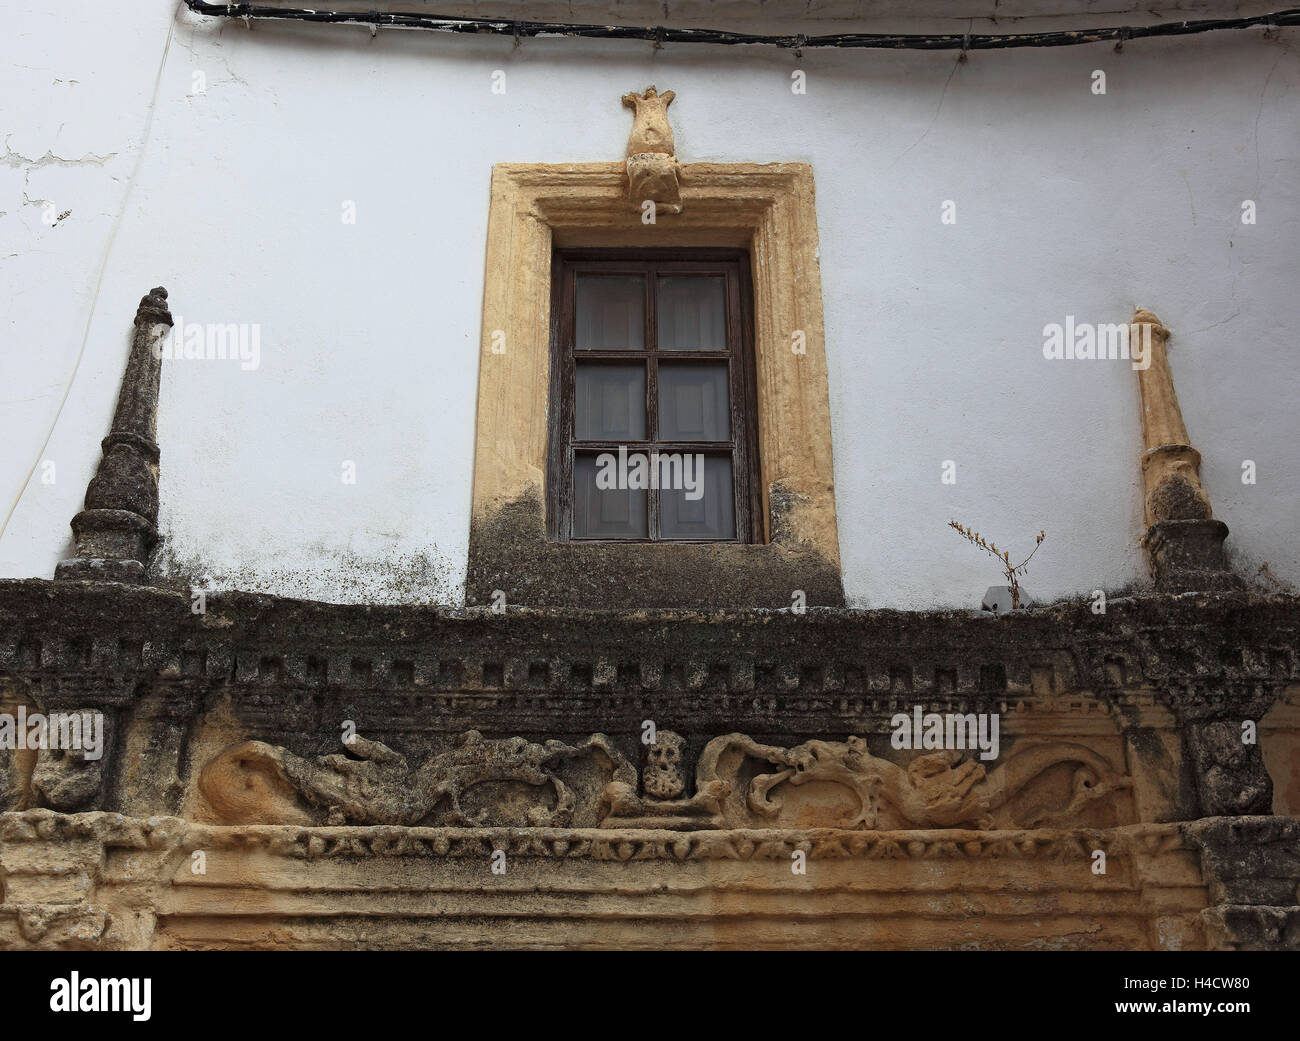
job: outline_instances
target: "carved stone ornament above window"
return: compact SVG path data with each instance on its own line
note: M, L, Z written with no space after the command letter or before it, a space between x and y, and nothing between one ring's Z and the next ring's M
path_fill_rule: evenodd
M671 90L659 94L652 84L642 93L627 93L622 98L623 104L635 111L635 118L627 149L627 168L629 183L629 198L640 209L648 202L655 203L655 209L675 214L681 212L680 176L681 168L675 154L673 132L667 118L667 109L676 96Z

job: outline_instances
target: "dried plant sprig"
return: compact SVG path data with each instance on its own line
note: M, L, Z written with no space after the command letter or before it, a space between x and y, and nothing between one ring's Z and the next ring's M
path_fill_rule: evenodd
M1273 573L1268 563L1266 562L1260 565L1254 577L1257 585L1262 589L1269 592L1290 594L1294 594L1298 591L1294 585L1281 579Z
M1020 605L1020 588L1018 579L1027 572L1027 565L1045 538L1045 531L1041 529L1036 539L1034 550L1020 563L1013 565L1009 551L998 549L995 543L988 542L976 531L953 520L947 525L956 530L973 545L983 550L996 559L1002 568L1012 592L1012 610L1018 609Z

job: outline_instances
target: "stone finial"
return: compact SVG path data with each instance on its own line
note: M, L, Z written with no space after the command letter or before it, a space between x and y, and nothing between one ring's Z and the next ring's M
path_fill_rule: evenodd
M155 348L173 324L164 287L156 287L141 299L135 318L133 338L110 432L101 443L103 454L96 473L89 483L82 511L71 520L78 555L57 565L55 578L143 583L146 562L157 535L159 449L155 439L161 358Z
M634 110L635 118L627 149L627 167L629 179L629 199L640 208L646 201L653 201L657 207L671 213L681 213L680 182L680 165L676 159L673 132L665 111L676 95L672 90L659 94L652 84L642 93L628 93L621 98L624 105Z
M1138 372L1142 409L1144 451L1141 462L1144 484L1144 518L1147 528L1143 538L1158 589L1171 592L1196 591L1238 588L1242 583L1229 569L1223 548L1228 526L1213 518L1209 498L1199 478L1200 454L1191 445L1178 402L1166 351L1171 332L1149 310L1137 309L1130 325L1130 339L1141 337L1150 363Z

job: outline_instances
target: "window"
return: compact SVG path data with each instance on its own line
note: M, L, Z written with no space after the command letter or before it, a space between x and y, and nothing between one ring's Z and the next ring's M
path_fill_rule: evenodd
M560 250L555 256L550 479L551 537L567 540L647 542L761 542L754 523L759 514L749 258L742 250Z
M493 167L487 237L473 486L466 571L467 605L498 604L589 609L666 608L788 608L798 591L809 606L842 605L813 170L800 163L683 163L683 212L643 225L640 208L629 201L626 161L601 163L501 163ZM572 537L572 467L568 484L558 479L574 428L561 425L560 410L573 408L559 388L576 393L576 380L564 381L560 336L565 261L661 262L673 259L741 268L740 351L734 363L745 366L752 384L742 400L727 384L728 402L747 400L743 417L758 445L706 443L709 451L732 452L733 480L749 481L748 528L742 502L736 507L736 534L730 538L670 538L651 541L648 494L645 537ZM642 363L649 378L647 323L657 317L643 294ZM656 362L686 364L692 351L654 350ZM596 358L578 354L575 323L569 363ZM601 363L639 360L631 353Z

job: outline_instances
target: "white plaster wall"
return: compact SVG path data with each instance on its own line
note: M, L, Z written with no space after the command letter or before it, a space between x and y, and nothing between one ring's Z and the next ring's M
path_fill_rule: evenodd
M28 410L4 409L4 495L17 496L80 342L76 322L49 318L95 299L85 355L46 452L61 461L55 486L28 483L0 543L0 574L50 576L109 422L135 303L160 282L186 322L258 323L262 365L249 372L230 362L167 362L161 387L162 521L174 576L209 576L215 584L337 601L459 601L467 548L489 176L493 162L612 160L622 154L631 120L618 97L652 82L679 95L671 110L682 161L805 161L815 166L845 592L857 606L973 606L999 571L944 525L954 517L1018 553L1049 532L1024 585L1039 599L1126 585L1142 575L1137 378L1124 362L1046 362L1041 329L1050 321L1124 322L1137 304L1154 309L1173 330L1172 364L1191 437L1204 454L1203 479L1243 564L1300 584L1296 328L1299 35L1266 41L1256 32L1072 49L978 53L961 66L943 53L785 52L554 40L512 41L264 23L253 28L180 14L162 72L146 148L113 241L89 235L54 263L39 256L63 225L4 246L11 330L3 349L6 399L38 396ZM159 5L143 5L99 29L91 57L47 29L36 34L53 77L98 60L125 98L93 125L124 153L139 139L168 28ZM1258 202L1258 225L1240 224L1242 200ZM1256 460L1258 484L1241 484L1242 460ZM790 71L807 72L807 94L791 94ZM1107 95L1090 92L1095 68L1108 71ZM957 224L940 223L943 200L956 202ZM108 192L98 167L78 182ZM505 95L489 90L495 69L507 72ZM343 460L356 463L356 485L340 481ZM956 485L939 480L947 459L957 462ZM341 222L343 201L356 202L357 224ZM194 72L207 76L206 94L192 94ZM31 128L23 112L3 124Z
M71 551L70 517L77 509L98 458L98 442L107 432L127 345L124 326L107 338L87 335L104 267L139 160L176 5L175 0L133 0L128 19L119 5L76 0L56 5L0 1L0 291L0 575L51 575L52 562Z

